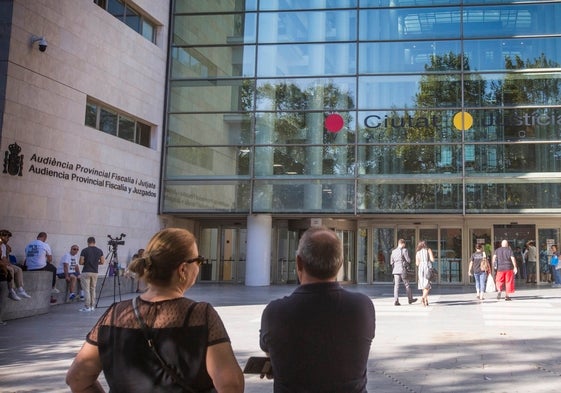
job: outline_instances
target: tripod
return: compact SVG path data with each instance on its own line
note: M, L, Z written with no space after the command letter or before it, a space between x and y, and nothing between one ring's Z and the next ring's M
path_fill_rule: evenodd
M95 308L97 308L107 278L110 273L113 272L114 279L113 280L113 303L117 302L116 301L117 285L118 287L119 301L121 301L121 285L120 280L118 259L117 252L117 244L109 244L109 252L105 258L108 262L108 267L106 270L97 299L96 303Z

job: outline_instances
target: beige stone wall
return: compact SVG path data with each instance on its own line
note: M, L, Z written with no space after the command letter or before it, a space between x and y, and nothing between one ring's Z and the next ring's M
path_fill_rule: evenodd
M144 247L150 236L164 225L158 216L159 180L162 139L169 4L169 0L138 0L134 3L159 24L156 45L146 39L89 0L15 0L10 46L6 98L1 145L2 158L10 145L17 142L23 155L22 176L0 173L0 225L14 233L10 243L17 258L23 259L23 247L41 231L46 231L56 262L73 243L85 248L87 236L94 235L102 249L106 250L107 235L127 234L125 245L119 247L120 263L126 262L138 248ZM84 125L86 98L91 97L149 124L153 125L152 148L147 148L107 134ZM31 45L31 35L44 36L48 43L47 51L39 52L37 44Z

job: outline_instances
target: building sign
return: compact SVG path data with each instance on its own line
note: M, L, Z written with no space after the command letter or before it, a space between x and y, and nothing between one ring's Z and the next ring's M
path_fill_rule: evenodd
M50 177L62 180L86 184L104 189L109 189L128 194L135 194L142 197L153 198L157 198L157 186L154 182L105 169L87 166L77 162L73 162L65 160L61 160L53 156L42 156L35 153L31 155L26 165L24 162L24 155L20 155L21 149L16 143L9 145L9 152L5 151L4 166L3 173L8 173L13 176L15 175L22 176L23 173L32 173L37 175Z

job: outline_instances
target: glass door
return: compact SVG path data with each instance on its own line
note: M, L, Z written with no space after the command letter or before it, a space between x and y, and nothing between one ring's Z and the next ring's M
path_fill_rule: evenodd
M343 264L339 272L337 277L337 281L344 282L350 282L355 280L356 276L357 267L354 261L356 261L355 254L355 234L354 230L340 230L334 229L337 234L341 239L343 244Z
M293 284L298 282L296 270L296 253L299 237L299 232L294 230L290 230L286 228L278 228L277 231L277 245L276 243L277 256L273 261L273 265L271 271L271 282L274 284Z
M247 241L247 231L245 228L219 227L203 228L201 231L199 246L200 254L206 257L207 261L201 265L199 280L203 281L207 281L230 282L243 283L245 276L245 264Z
M384 282L393 282L392 268L390 262L391 253L395 243L395 228L373 228L372 232L373 266L373 281Z

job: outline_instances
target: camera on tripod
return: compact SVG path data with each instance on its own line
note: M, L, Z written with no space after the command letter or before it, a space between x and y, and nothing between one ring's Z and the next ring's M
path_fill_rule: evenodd
M108 246L109 246L116 249L118 245L124 245L126 241L122 240L125 236L126 238L126 234L122 233L120 235L116 237L112 237L111 235L107 235L110 240L108 240Z

